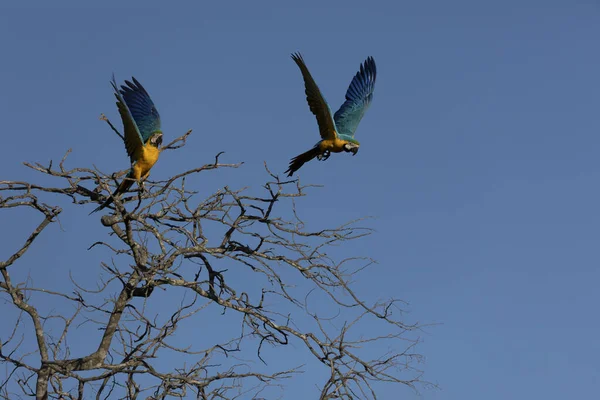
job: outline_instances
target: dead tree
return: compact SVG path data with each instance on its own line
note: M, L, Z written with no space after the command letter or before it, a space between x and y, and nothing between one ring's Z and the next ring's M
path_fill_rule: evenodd
M8 258L0 260L0 307L4 329L0 338L0 399L12 399L34 396L39 399L156 399L194 397L201 399L284 398L286 381L309 369L318 376L303 398L375 398L380 382L414 386L421 383L420 356L412 350L418 342L417 325L401 321L403 303L397 299L368 303L353 290L352 282L374 262L367 258L336 259L327 254L333 248L371 233L356 221L334 228L307 229L295 211L307 189L295 181L283 181L267 170L268 180L257 195L247 189L224 187L204 199L186 184L190 177L220 168L238 168L239 164L221 164L221 153L210 163L163 181L147 181L142 191L138 188L115 200L112 206L82 222L81 227L101 222L107 232L106 238L90 244L90 251L104 251L105 259L93 273L98 275L97 287L85 287L65 275L63 291L46 290L32 269L29 278L14 281L14 271L24 267L21 257L39 241L44 241L44 230L51 224L60 223L61 207L47 203L63 196L62 208L96 205L111 194L118 178L90 168L66 168L68 152L58 165L24 164L59 183L56 187L16 181L0 181L0 221L5 220L13 208L26 208L40 219L20 248L10 249ZM189 132L164 148L172 151L184 145ZM49 312L41 311L40 306L46 301L64 305ZM79 337L82 327L93 327L99 336ZM72 344L84 349L84 356L72 357ZM378 354L370 349L382 343L387 350ZM1 225L4 236L11 228Z

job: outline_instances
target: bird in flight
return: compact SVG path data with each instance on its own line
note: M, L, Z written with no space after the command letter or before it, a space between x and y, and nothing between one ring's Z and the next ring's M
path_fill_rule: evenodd
M127 175L111 196L92 212L93 213L104 208L113 202L114 198L126 192L134 182L142 183L149 175L151 169L159 158L163 138L160 117L158 112L148 93L140 83L132 76L133 83L126 80L119 90L114 77L111 82L117 102L116 103L124 126L124 143L131 162L131 169Z
M356 155L360 146L359 142L353 138L359 123L369 106L372 100L376 76L376 66L373 57L368 57L361 66L359 70L352 80L345 95L345 101L336 113L332 117L332 112L311 75L300 53L296 53L291 56L300 69L304 80L307 99L310 110L316 117L319 128L321 139L312 149L293 158L290 162L289 167L285 172L289 177L306 163L316 157L320 161L326 160L332 152L350 152Z

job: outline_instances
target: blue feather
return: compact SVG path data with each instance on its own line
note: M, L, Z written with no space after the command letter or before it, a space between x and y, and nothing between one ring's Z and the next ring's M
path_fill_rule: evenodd
M345 96L346 100L335 114L334 119L338 133L342 135L353 137L359 123L369 106L372 100L376 77L376 66L373 57L368 57L362 65L350 84Z
M144 145L154 132L161 132L161 123L159 114L147 91L144 88L134 77L132 77L133 83L125 79L125 85L121 85L120 93L128 107L142 137Z

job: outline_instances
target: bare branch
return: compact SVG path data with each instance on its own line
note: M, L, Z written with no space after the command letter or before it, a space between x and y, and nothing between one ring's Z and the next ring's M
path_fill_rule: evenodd
M188 177L224 168L240 168L240 163L221 163L219 152L212 162L175 175L164 181L146 182L146 188L114 200L114 211L107 209L101 219L108 235L88 247L106 257L99 266L98 284L89 288L68 277L61 291L32 285L35 278L13 283L9 272L63 210L39 201L48 194L65 198L75 207L103 201L102 192L111 193L118 178L90 168L65 168L68 152L57 166L26 162L26 166L61 183L56 187L18 181L0 181L0 211L23 207L42 215L42 221L32 229L27 239L0 264L0 295L19 312L7 337L0 337L0 365L5 365L6 375L0 383L0 399L24 396L71 399L142 398L195 397L205 399L264 398L283 397L285 380L309 368L320 368L324 377L311 397L332 398L377 398L377 382L394 383L413 388L424 384L418 364L423 360L415 351L420 324L403 320L405 303L397 299L372 301L362 298L353 287L360 274L372 273L377 264L370 258L336 257L342 247L373 232L363 219L332 228L308 229L296 212L297 203L311 186L301 186L298 180L282 181L264 165L269 179L259 193L248 188L236 189L226 186L203 198L186 186ZM73 358L68 344L78 339L78 330L96 328L102 333L97 341L85 340L86 353ZM39 300L47 296L61 306L60 311L41 312ZM190 131L162 148L172 151L184 146ZM35 337L36 349L32 352L28 337ZM116 134L121 135L105 116L101 116ZM23 318L30 319L33 332L29 332ZM388 350L378 354L375 349L384 347Z

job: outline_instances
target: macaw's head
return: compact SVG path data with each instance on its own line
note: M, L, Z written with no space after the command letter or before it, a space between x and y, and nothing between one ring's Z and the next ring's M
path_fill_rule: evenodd
M150 138L149 137L148 143L153 146L158 148L162 145L163 137L162 133L160 132L154 132Z
M356 155L358 151L360 146L359 142L353 139L349 139L343 146L344 151L347 152L352 152L354 157Z

